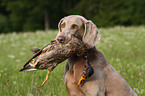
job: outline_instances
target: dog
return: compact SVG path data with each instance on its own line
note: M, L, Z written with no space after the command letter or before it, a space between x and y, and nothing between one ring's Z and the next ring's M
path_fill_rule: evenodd
M75 55L69 57L65 65L65 69L63 77L66 88L68 92L69 96L137 96L137 95L132 89L129 85L123 78L107 61L103 53L98 50L95 48L95 44L99 41L101 37L99 32L96 26L92 21L88 20L81 16L77 15L71 15L61 19L58 25L59 31L56 37L56 40L60 43L66 43L70 40L72 35L76 36L78 38L83 41L83 42L86 46L88 50L88 56L89 62L93 68L94 72L92 76L91 76L85 80L82 86L78 86L78 83L82 74L85 63L86 63L84 59Z

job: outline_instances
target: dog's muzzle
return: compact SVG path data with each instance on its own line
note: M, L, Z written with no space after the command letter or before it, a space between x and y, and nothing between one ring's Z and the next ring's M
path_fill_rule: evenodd
M57 41L60 43L64 43L65 41L65 37L61 36L59 36L58 38L57 36Z

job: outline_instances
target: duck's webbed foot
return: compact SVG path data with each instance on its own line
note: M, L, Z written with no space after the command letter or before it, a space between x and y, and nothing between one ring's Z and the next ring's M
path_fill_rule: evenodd
M81 76L81 77L78 83L78 86L83 84L84 81L91 76L94 72L93 68L92 67L89 63L89 61L87 55L84 59L86 60L86 62L84 66L83 73Z
M47 75L46 75L45 79L41 85L38 85L38 87L39 87L43 86L46 82L48 78L48 76L50 72L51 71L47 71Z

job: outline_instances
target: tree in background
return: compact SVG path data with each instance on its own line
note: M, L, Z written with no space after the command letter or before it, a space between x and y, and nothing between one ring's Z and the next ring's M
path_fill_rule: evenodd
M6 32L11 31L12 27L10 22L8 18L8 15L9 13L10 12L6 11L6 7L5 6L1 6L2 2L0 0L0 34L1 32L1 31Z
M98 27L107 27L119 25L123 25L127 26L134 25L138 25L145 24L145 0L118 0L120 1L112 0L61 0L12 0L0 0L0 33L3 32L7 32L16 31L16 32L23 31L29 31L42 30L46 29L47 30L51 28L52 29L58 28L57 27L58 22L61 18L68 15L75 14L81 15L87 18L87 19L91 19Z
M63 12L60 10L62 10L61 1L59 0L41 0L22 0L24 1L18 0L3 0L2 3L3 6L5 6L7 11L11 13L7 14L6 14L9 18L9 19L12 24L13 28L12 30L15 31L30 31L46 29L47 31L50 28L56 28L56 21L58 22L61 17L61 16ZM51 21L51 25L50 23Z
M89 0L86 2L85 0L81 0L75 7L68 11L69 14L79 14L85 16L85 17L90 19L99 27L106 27L110 26L123 25L127 26L132 25L136 25L145 24L145 0L118 0L120 1L112 0Z

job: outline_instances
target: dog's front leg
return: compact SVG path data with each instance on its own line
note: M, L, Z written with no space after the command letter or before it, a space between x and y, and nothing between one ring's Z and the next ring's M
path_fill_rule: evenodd
M67 73L69 69L69 67L68 62L66 62L64 68L64 72L63 77L64 81L65 79L64 80L65 76Z

